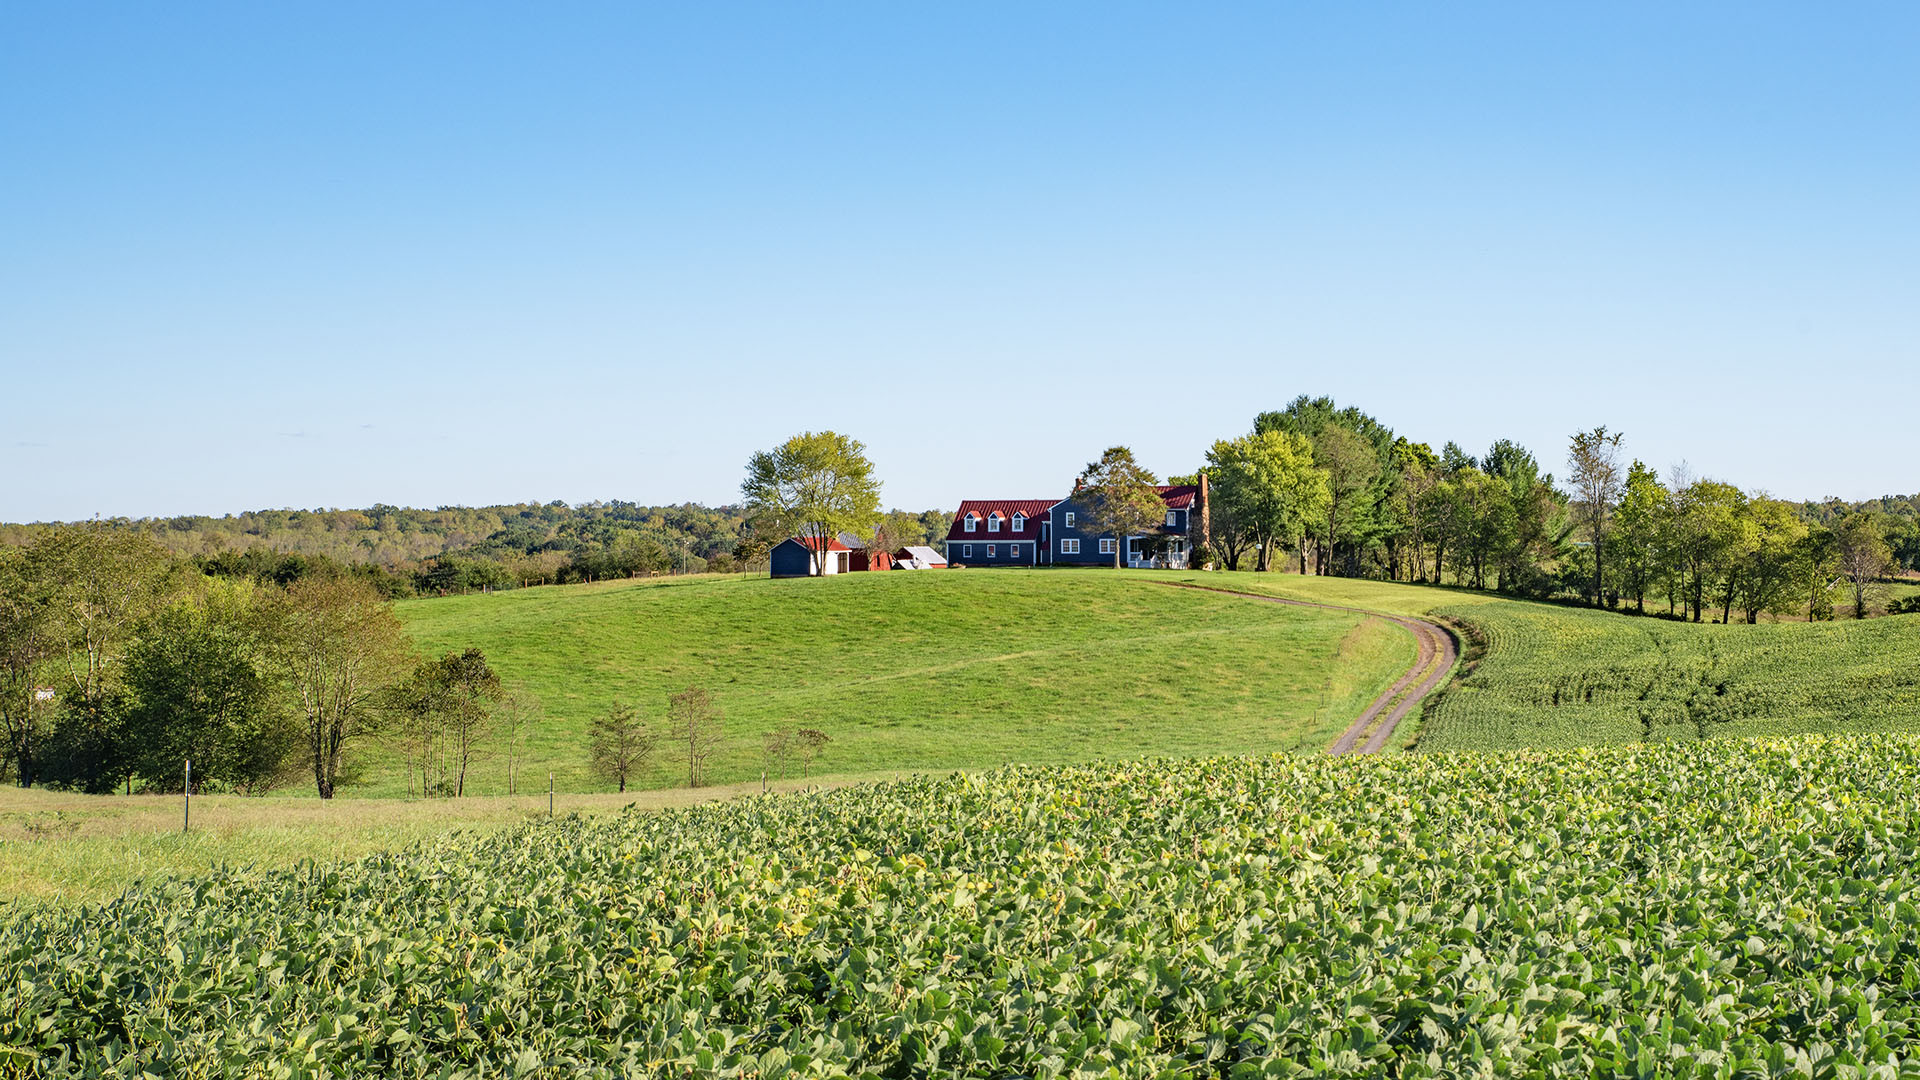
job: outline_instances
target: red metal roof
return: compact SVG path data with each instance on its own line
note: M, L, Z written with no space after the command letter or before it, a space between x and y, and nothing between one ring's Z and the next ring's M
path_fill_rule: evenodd
M820 550L819 538L809 536L807 537L792 537L789 539L812 551ZM826 551L846 551L851 550L836 538L828 538Z
M1169 509L1188 509L1192 507L1198 492L1197 485L1163 485L1156 488Z
M1038 540L1040 533L1040 521L1058 500L964 500L957 511L947 538L951 541L985 542L1018 540ZM989 532L986 518L995 514L1004 521L997 532ZM974 532L966 532L964 523L969 513L981 518ZM1023 527L1015 531L1012 521L1014 514L1024 515Z

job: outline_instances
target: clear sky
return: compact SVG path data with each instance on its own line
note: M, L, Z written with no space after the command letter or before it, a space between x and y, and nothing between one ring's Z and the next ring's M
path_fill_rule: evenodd
M1511 436L1562 473L1568 434L1604 422L1642 459L1794 498L1920 491L1920 5L1892 4L928 4L20 3L0 5L0 520L230 512L256 508L568 500L733 501L748 455L802 430L837 429L867 442L890 506L949 507L964 497L1055 497L1101 448L1124 442L1160 473L1190 471L1210 444L1304 392L1359 405L1412 439L1481 448Z

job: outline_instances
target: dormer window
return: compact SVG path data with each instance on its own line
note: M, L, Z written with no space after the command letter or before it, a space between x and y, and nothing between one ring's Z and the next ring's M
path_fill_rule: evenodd
M1024 530L1026 520L1024 514L1016 513L1012 519L1012 529L1017 532Z
M1166 516L1166 526L1173 527L1177 526L1177 511L1172 510L1168 510Z
M996 533L1000 531L1001 517L996 513L988 516L988 532L992 533Z
M976 531L977 515L969 514L965 517L964 531L968 533L972 533Z

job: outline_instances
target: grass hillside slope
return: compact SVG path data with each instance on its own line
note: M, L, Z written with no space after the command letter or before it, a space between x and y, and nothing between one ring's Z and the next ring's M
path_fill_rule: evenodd
M1165 586L1132 574L951 571L856 574L818 580L733 578L538 589L401 603L399 612L424 653L479 646L503 677L540 697L547 717L528 742L527 773L557 772L564 788L598 787L584 766L587 723L617 698L635 704L662 723L666 696L691 684L705 687L725 714L730 743L713 772L721 782L759 778L762 732L789 726L819 728L832 740L815 769L839 773L1086 761L1103 758L1320 749L1414 659L1412 638L1390 623L1344 613L1291 610ZM368 758L369 791L399 795L403 782L390 756ZM645 784L684 783L685 770L662 755ZM500 789L498 761L477 779L481 793Z
M81 917L28 912L0 926L0 1067L38 1075L523 1076L1612 1076L1908 1076L1920 1047L1919 738L1815 736L1495 755L1240 758L1005 770L527 826L335 867L221 875L137 891Z
M1856 621L1746 625L1689 624L1433 587L1289 575L1212 574L1174 576L1195 583L1401 614L1437 617L1466 630L1471 653L1481 653L1428 709L1418 729L1419 750L1497 749L1699 739L1727 736L1920 730L1920 615Z

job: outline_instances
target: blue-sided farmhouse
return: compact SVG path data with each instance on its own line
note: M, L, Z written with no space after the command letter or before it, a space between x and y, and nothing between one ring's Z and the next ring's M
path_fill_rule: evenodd
M893 552L870 552L859 537L844 533L823 542L813 537L791 537L772 547L769 560L772 577L822 576L869 570L1010 566L1124 566L1136 568L1188 569L1192 550L1209 545L1209 494L1204 473L1197 484L1160 486L1156 489L1165 506L1164 521L1149 534L1123 537L1083 530L1078 520L1083 511L1073 500L966 500L960 504L946 538L944 557L927 547L906 547Z
M947 537L946 558L953 566L1114 566L1117 548L1123 547L1122 566L1186 569L1191 548L1206 539L1208 510L1204 475L1200 484L1163 486L1158 489L1166 508L1165 522L1151 535L1122 537L1081 531L1076 520L1080 512L1073 500L966 500L961 503Z

